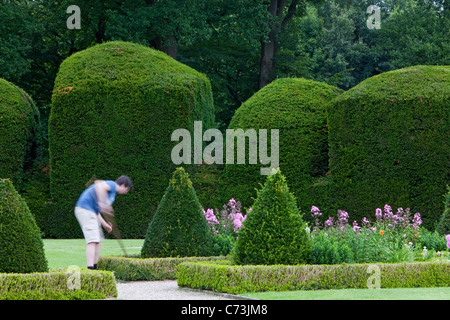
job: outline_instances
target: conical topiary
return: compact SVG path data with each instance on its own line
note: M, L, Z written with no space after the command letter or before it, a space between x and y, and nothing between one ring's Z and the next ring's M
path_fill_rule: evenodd
M447 190L448 190L447 194L445 196L445 208L437 226L437 231L442 235L450 234L450 186L447 186Z
M202 209L197 196L188 175L182 167L176 169L165 193L158 207L153 219L149 225L141 253L141 257L168 257L207 256L212 253L211 241L211 237L207 222L203 214Z
M18 193L9 179L0 179L0 272L11 273L19 273L48 272L48 267L44 252L43 243L40 235L40 231L36 224L35 220L28 208L27 204Z
M297 264L306 263L309 256L310 248L310 241L309 236L306 230L306 224L302 219L296 204L295 198L289 191L285 178L278 169L273 175L269 176L263 188L258 193L251 212L247 214L247 218L244 223L240 231L233 256L234 263L239 264L261 264L265 265L278 264Z

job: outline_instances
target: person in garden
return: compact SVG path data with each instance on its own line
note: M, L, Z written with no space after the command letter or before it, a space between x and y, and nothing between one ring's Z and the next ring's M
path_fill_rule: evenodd
M116 181L108 180L95 180L93 184L83 191L76 204L74 212L82 230L87 245L86 250L87 268L93 270L97 268L100 250L100 243L104 240L103 227L108 233L112 231L112 225L104 220L101 214L113 215L113 210L112 205L114 202L117 194L127 194L132 187L132 181L128 176L122 175Z

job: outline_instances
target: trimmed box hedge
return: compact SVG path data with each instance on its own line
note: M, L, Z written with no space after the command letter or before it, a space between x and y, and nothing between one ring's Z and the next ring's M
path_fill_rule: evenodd
M195 257L173 258L140 258L139 256L133 257L109 256L103 256L99 258L98 269L110 271L114 272L116 278L124 281L153 280L176 279L177 266L181 263L185 262L204 261L213 261L226 259L224 256L210 257Z
M112 272L95 270L80 269L80 289L70 289L68 283L72 281L70 277L74 274L64 269L57 269L47 273L33 273L29 274L9 273L0 273L0 300L78 300L101 299L116 297L118 296L115 277Z
M248 292L277 291L324 289L367 288L368 278L374 275L373 271L368 271L369 266L378 265L380 272L381 288L438 287L445 287L450 285L450 263L442 262L401 263L391 264L380 263L376 264L351 264L329 265L297 265L293 266L283 265L259 266L242 266L230 265L228 261L223 261L219 263L205 262L186 262L179 265L177 275L177 282L180 287L188 287L196 289L203 289L233 294Z

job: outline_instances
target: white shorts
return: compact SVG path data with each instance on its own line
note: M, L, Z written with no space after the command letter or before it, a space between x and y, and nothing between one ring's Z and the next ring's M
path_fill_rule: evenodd
M101 224L100 223L97 218L97 215L93 212L80 207L75 207L75 215L82 229L86 242L86 243L99 242L104 241L104 236Z

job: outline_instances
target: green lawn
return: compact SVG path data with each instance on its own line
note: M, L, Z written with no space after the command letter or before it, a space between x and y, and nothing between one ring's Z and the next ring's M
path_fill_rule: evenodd
M436 288L405 288L383 289L352 289L330 290L316 290L312 291L308 290L279 292L269 292L251 293L241 294L244 296L264 300L450 300L450 287L440 287Z
M65 240L57 239L43 239L44 244L45 254L48 262L49 268L61 267L65 267L73 265L76 265L83 268L86 267L86 255L85 257L86 244L84 239L63 239ZM117 240L111 239L107 239L102 243L102 247L100 255L123 255L123 252ZM128 254L130 255L139 254L144 241L144 239L133 239L131 240L122 240Z

